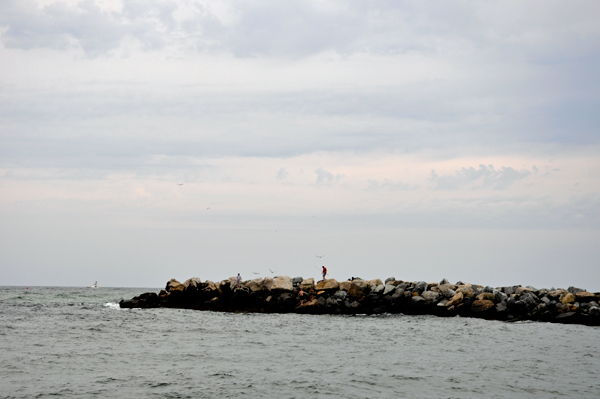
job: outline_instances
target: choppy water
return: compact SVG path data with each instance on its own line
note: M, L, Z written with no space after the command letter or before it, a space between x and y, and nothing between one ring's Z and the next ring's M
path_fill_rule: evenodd
M390 397L451 398L596 398L600 396L600 328L538 323L507 323L459 318L444 319L426 316L333 316L254 314L232 314L168 309L122 310L116 305L120 299L133 297L151 289L106 289L39 287L0 287L0 398L58 397L71 398L105 397L118 398L146 397L169 398L386 398Z

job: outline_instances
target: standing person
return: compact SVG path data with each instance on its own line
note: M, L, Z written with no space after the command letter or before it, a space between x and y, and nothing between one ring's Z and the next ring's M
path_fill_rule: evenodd
M327 268L324 266L322 266L322 277L324 281L325 279L325 278L327 274Z
M304 302L304 292L301 287L299 293L300 305L301 306L303 306Z
M236 278L237 286L238 290L239 289L241 284L242 279L240 274L239 272Z

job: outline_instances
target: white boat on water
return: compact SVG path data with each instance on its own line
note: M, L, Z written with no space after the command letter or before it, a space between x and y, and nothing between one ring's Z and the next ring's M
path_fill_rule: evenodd
M98 286L97 281L90 287L93 288L98 288Z

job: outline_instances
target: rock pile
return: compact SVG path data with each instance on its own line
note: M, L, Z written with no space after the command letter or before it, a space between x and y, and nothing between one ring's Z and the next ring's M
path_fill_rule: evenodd
M192 278L182 283L172 278L159 293L146 293L132 299L120 301L120 308L179 308L233 312L332 314L381 314L385 313L424 314L445 317L459 316L508 321L530 320L537 321L581 324L600 326L600 293L591 293L579 288L571 287L567 289L538 289L527 286L494 287L458 282L452 285L446 278L439 282L407 282L390 277L383 282L379 279L366 281L356 277L340 283L334 279L316 281L299 277L277 276L244 281L238 288L235 276L219 282L202 281L198 278ZM300 288L305 293L303 305L299 297Z

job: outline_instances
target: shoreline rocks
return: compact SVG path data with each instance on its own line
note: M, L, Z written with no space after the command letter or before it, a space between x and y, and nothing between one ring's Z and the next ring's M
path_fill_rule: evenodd
M600 293L593 293L573 286L566 289L537 289L533 287L514 286L506 287L492 287L460 282L453 284L444 279L438 283L421 281L407 282L390 277L383 282L379 279L367 281L357 278L339 282L333 278L316 282L311 278L278 276L243 281L238 288L235 276L220 282L204 281L196 277L186 280L183 284L172 278L159 293L150 292L120 302L120 308L179 308L228 312L327 314L351 315L356 314L384 314L433 315L441 317L472 317L510 322L526 320L595 326L600 326ZM301 288L305 294L302 306L298 294Z

